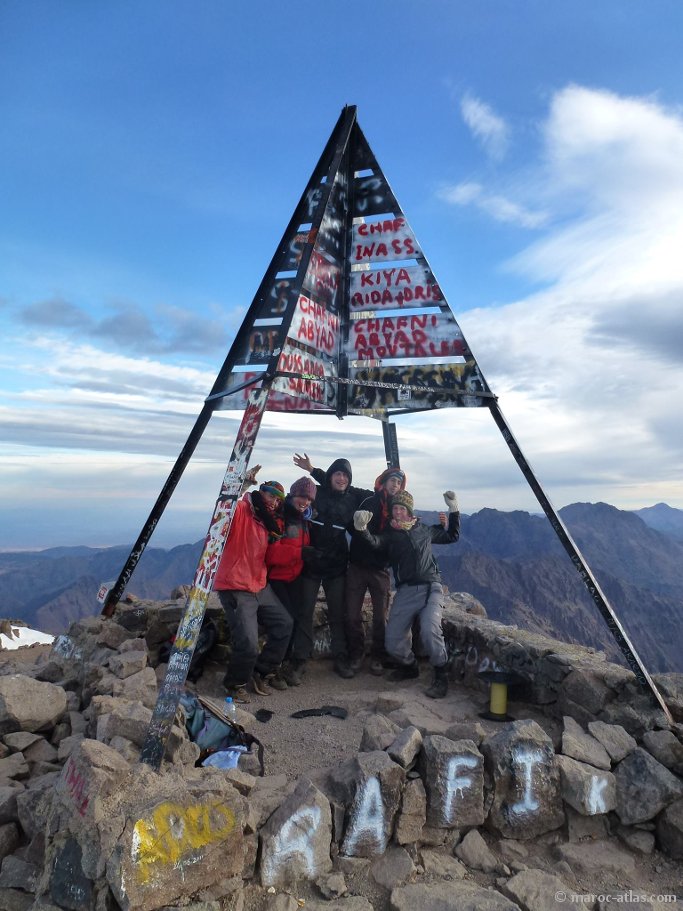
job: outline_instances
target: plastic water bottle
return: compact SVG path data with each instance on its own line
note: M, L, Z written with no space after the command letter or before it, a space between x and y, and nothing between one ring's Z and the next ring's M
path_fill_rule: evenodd
M224 711L227 718L232 721L236 721L237 714L236 711L236 706L232 697L227 696L225 699Z

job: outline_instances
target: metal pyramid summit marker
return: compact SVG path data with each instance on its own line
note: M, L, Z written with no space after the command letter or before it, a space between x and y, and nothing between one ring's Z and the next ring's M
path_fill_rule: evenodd
M357 122L355 107L345 107L298 203L204 406L113 588L99 590L104 614L110 617L215 409L245 410L233 448L141 756L142 761L159 768L232 519L264 412L269 411L369 416L381 420L388 466L400 463L393 415L454 407L487 407L640 684L649 688L667 717L671 714L594 577L521 452L441 290L422 249Z
M250 387L271 383L267 410L369 415L385 421L392 414L443 407L484 405L492 396L418 242L356 120L354 108L345 108L319 163L305 191L230 352L224 377L210 398L225 400L226 408L245 406Z

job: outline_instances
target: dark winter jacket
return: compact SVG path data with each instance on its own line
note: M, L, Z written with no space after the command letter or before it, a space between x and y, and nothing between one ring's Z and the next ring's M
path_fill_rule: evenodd
M374 535L388 530L391 519L391 498L384 489L383 480L387 472L383 471L375 481L375 491L373 495L362 501L358 508L372 512L373 516L368 525L368 531ZM351 531L350 556L350 563L376 569L386 569L388 565L388 559L386 553L371 546L353 527ZM406 485L405 475L402 480L400 490L404 490Z
M388 531L375 535L367 530L359 533L370 546L386 554L394 573L395 582L398 587L404 584L422 584L441 581L438 566L432 552L432 544L449 544L458 540L460 527L460 512L449 513L448 528L444 529L441 525L425 526L418 520L410 530L398 530L390 527Z
M312 552L305 562L304 576L332 578L344 574L347 568L348 556L347 532L353 527L353 516L362 501L374 493L370 490L348 486L344 492L335 491L330 486L330 477L337 471L344 471L351 481L352 476L350 464L346 459L338 459L330 465L326 472L321 469L313 469L311 475L319 485L316 493L315 504L317 515L311 522L310 528Z

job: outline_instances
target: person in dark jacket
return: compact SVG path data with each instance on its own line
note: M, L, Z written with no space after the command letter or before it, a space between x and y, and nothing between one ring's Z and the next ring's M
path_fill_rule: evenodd
M447 525L424 526L414 514L413 497L405 490L392 497L392 519L388 532L373 534L367 530L372 514L365 510L357 511L354 517L354 527L370 546L386 553L394 573L396 592L387 623L385 641L387 652L399 662L399 666L389 677L395 681L419 677L419 668L412 646L411 628L415 617L419 615L421 640L433 669L433 682L425 694L433 698L444 698L448 690L448 657L442 630L443 591L440 574L432 552L432 544L450 544L459 538L460 518L457 496L453 491L444 492L444 498L449 510Z
M389 606L391 583L386 553L370 546L354 529L351 540L349 564L346 579L346 629L349 648L350 668L354 673L360 669L365 650L365 640L362 610L366 591L370 592L373 611L371 664L370 672L379 677L383 672L386 658L385 643L385 629ZM391 497L405 489L406 475L400 468L392 467L382 472L375 481L374 494L362 501L359 508L371 512L373 516L368 525L368 531L374 535L388 530L391 520Z
M285 500L283 514L284 528L282 537L269 544L266 553L266 564L268 572L268 580L274 592L287 609L294 622L294 629L286 657L280 669L266 681L276 689L284 689L288 686L296 686L301 683L307 657L304 652L305 638L297 636L297 630L302 620L303 603L302 588L303 555L310 545L310 519L314 517L313 505L317 491L316 485L310 477L301 477L293 483Z
M373 491L351 486L352 470L349 461L343 458L335 460L326 471L314 467L308 455L295 453L293 460L297 466L307 471L318 483L315 501L317 516L311 523L311 549L304 554L305 565L302 577L303 607L301 621L295 634L295 647L301 656L310 657L313 649L313 615L320 585L325 591L331 639L331 648L335 671L341 676L347 678L355 676L349 665L345 621L345 583L348 560L347 532L353 527L353 516L362 501L372 495Z

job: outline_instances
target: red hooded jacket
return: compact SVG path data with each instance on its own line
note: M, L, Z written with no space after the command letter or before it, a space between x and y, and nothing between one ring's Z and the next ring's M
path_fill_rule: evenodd
M216 575L213 587L215 591L226 590L238 590L254 593L262 590L267 585L267 572L265 558L268 545L268 531L256 515L252 506L250 493L245 493L243 497L238 501L228 537Z
M289 495L285 501L285 513L284 534L280 539L268 545L266 556L266 562L269 579L287 582L293 581L301 574L304 564L302 554L302 548L310 545L309 522L291 505Z

